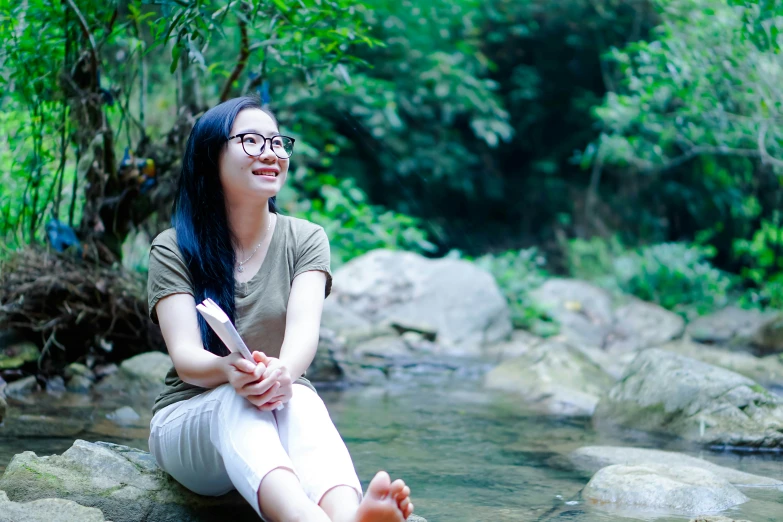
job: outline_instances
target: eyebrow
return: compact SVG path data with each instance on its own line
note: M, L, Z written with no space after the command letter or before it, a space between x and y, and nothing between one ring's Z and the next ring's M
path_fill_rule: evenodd
M256 129L246 129L236 133L236 135L240 134L249 133L253 133L257 134L264 135L264 134ZM267 136L265 137L269 137L280 136L279 131L276 131L276 132L271 135L273 136Z

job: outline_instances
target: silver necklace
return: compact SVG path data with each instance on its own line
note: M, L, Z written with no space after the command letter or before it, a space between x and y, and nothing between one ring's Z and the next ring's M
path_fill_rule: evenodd
M244 266L243 268L244 263L248 262L255 254L263 242L271 226L272 219L270 214L269 222L268 226L262 237L261 241L259 243L255 248L249 257L243 261L238 262L237 272L241 273L244 272Z

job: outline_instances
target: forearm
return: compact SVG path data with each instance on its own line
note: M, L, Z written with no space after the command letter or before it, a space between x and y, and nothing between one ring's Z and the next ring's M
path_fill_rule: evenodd
M289 333L281 346L281 351L280 360L289 370L292 380L295 380L302 376L311 364L315 356L318 344L318 334L312 335L305 332Z
M187 383L206 388L214 388L228 382L228 378L226 372L226 362L224 358L202 349L203 350L189 350L184 354L179 357L172 356L175 368L180 378Z

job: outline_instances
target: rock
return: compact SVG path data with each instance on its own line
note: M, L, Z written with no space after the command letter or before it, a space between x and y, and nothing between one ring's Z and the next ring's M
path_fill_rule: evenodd
M384 250L376 250L350 261L334 274L333 298L340 305L372 324L424 325L436 333L438 344L454 355L481 355L482 347L508 338L512 330L509 308L494 279L489 273L466 261L455 259L428 259L415 253Z
M106 418L121 426L132 425L142 417L130 406L124 406L106 415Z
M0 522L105 522L104 516L99 509L82 506L72 501L54 498L37 500L23 503L11 502L4 491L0 491Z
M614 424L645 430L667 433L709 445L743 446L751 448L783 448L783 399L769 392L755 382L736 373L660 349L648 349L641 351L628 368L622 379L598 402L593 419L595 425Z
M27 341L22 341L11 344L3 349L0 353L0 370L12 369L19 368L27 363L32 363L37 361L40 355L40 351L34 343Z
M616 381L620 379L636 356L638 352L632 352L610 353L601 348L579 345L576 347Z
M607 466L618 464L622 464L630 466L646 466L650 464L658 464L670 466L684 466L703 469L710 472L734 485L745 486L783 486L783 481L777 479L755 475L720 466L705 460L680 453L659 450L627 447L603 446L586 446L573 451L569 456L570 460L580 469L593 473L598 470Z
M149 395L159 393L163 388L166 374L172 366L172 362L169 356L160 352L147 352L135 356L123 361L118 371L98 383L94 388L99 392L120 392L132 395Z
M613 384L613 379L582 353L569 345L553 341L549 341L535 346L519 357L506 361L488 373L485 379L485 386L491 389L508 391L521 395L527 404L540 411L557 415L588 416L592 414L601 394L605 393Z
M325 299L321 322L321 327L330 329L335 332L341 332L346 330L369 329L372 325L370 322L352 310L342 305L335 298Z
M687 328L688 335L694 340L698 342L718 344L742 344L753 338L760 327L775 314L765 313L755 310L747 310L729 306L715 313L699 317L692 321Z
M62 393L66 391L66 387L65 382L62 376L58 375L54 375L46 379L46 391L53 393L58 394Z
M68 380L66 384L66 389L71 392L78 393L88 393L94 384L92 379L88 377L80 375L76 375Z
M61 498L100 509L105 517L115 522L222 522L228 517L237 522L249 521L258 522L258 515L236 491L217 497L200 496L190 492L157 467L150 453L128 447L104 442L92 443L77 439L69 450L60 455L38 457L32 452L24 452L13 457L0 481L0 489L4 490L13 501L22 502L51 497ZM426 521L418 517L408 520ZM45 522L56 522L50 519Z
M682 336L685 329L685 322L682 317L657 305L632 298L628 303L617 309L614 314L614 327L607 340L606 349L610 353L635 351L646 348L657 346Z
M80 419L70 418L66 416L56 417L45 415L24 414L16 416L14 415L9 416L9 421L2 429L2 435L5 437L17 437L21 438L30 437L34 437L41 438L46 437L51 438L58 437L71 438L82 432L86 426L86 422Z
M607 291L580 280L552 278L529 294L534 304L543 309L560 324L560 330L565 339L573 343L599 347L603 347L607 337L611 331L614 321L612 309L612 300Z
M771 355L764 357L757 357L749 353L682 340L663 345L659 348L673 352L716 366L730 370L749 378L767 387L783 387L783 358L779 355Z
M40 387L35 376L29 376L10 383L6 386L5 391L7 395L12 396L18 395L21 396L40 390Z
M77 376L82 376L86 377L91 378L93 377L93 373L86 365L78 363L72 363L64 368L63 376L65 379L67 381Z
M7 402L3 394L0 394L0 425L1 427L8 413L8 407Z
M737 520L732 518L724 517L717 515L702 515L691 519L687 522L750 522L750 520Z
M720 511L746 502L748 498L726 481L706 470L696 467L650 464L643 466L614 465L603 468L594 475L582 492L582 497L589 501L600 503L609 503L653 510L664 510L687 514Z
M763 355L783 352L783 314L779 314L766 320L758 329L755 333L752 340L754 348Z
M500 362L523 355L528 352L531 348L544 342L545 340L524 330L514 330L510 340L495 344L487 347L485 351L488 358L493 361Z

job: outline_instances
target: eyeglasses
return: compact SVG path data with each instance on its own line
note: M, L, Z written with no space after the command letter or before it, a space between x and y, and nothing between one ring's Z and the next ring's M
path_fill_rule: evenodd
M271 144L271 149L279 159L287 159L292 155L295 141L295 139L290 137L280 135L269 138L267 138L260 134L252 133L242 133L229 137L228 140L240 137L243 149L247 155L252 157L261 155L264 151L268 139Z

